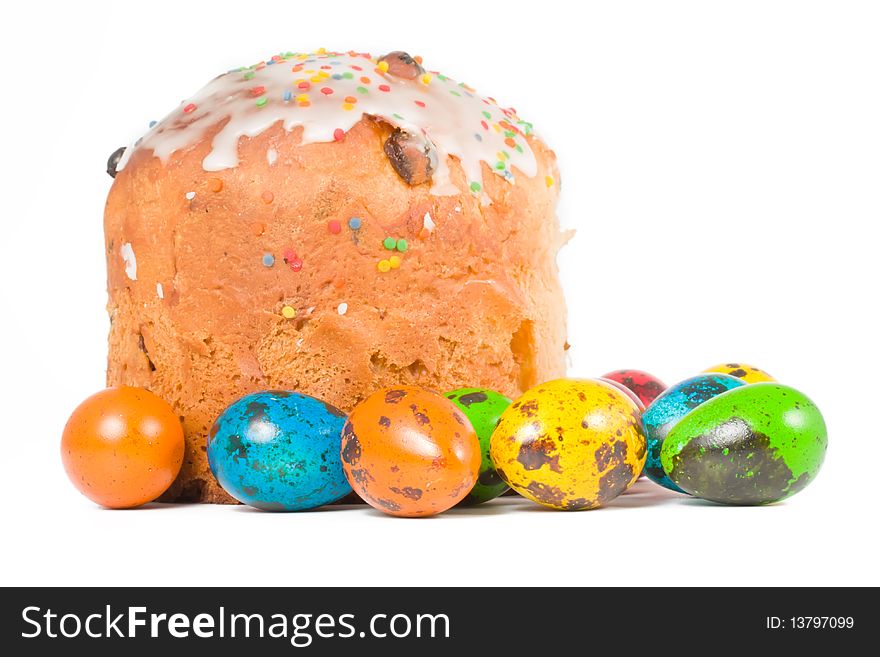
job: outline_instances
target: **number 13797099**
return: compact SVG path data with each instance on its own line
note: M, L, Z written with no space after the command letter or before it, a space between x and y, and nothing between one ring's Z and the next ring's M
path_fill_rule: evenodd
M766 619L766 629L796 629L800 630L813 629L852 629L854 626L854 618L850 616L795 616L783 618L776 616L768 616Z

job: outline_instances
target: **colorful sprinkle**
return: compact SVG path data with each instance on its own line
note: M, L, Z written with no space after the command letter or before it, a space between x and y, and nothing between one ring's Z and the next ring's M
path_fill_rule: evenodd
M289 90L285 90L282 97L284 102L289 102L292 98L292 92Z
M336 128L334 131L333 135L335 140L337 141L341 141L343 140L345 136L345 131L340 128Z
M223 188L224 184L222 179L216 178L210 178L208 184L210 192L219 193Z
M474 182L471 182L469 188L470 186L471 191L477 193L481 191L482 187L480 183L476 181L472 181Z
M402 238L397 240L396 245L397 250L402 253L406 252L408 248L408 244L407 240Z
M418 106L422 108L426 107L426 105L423 101L419 100L415 100L414 103Z
M381 72L385 73L389 70L389 65L387 61L380 61L377 66L377 67Z
M275 258L273 254L267 252L263 255L262 260L262 264L266 267L272 267L275 262Z
M292 306L286 305L282 308L281 312L284 317L288 319L293 319L296 315L296 311Z
M390 250L394 250L397 245L397 241L395 238L388 236L383 241L383 245L385 249Z
M385 84L378 85L378 89L383 92L390 92L391 89L389 85Z
M392 256L388 259L391 269L397 269L400 267L401 261L400 257L395 255L396 256Z
M388 259L383 259L378 262L377 267L379 272L385 273L391 270L391 265Z
M328 229L330 233L335 234L339 234L341 231L341 225L340 221L336 220L332 220L328 222Z
M183 109L184 113L191 113L196 110L197 106L192 103L188 103Z
M327 95L331 95L335 92L332 88L328 87L322 87L320 90L322 94Z
M185 198L190 201L194 199L196 195L196 193L192 191L185 193Z
M348 304L343 302L338 305L337 310L337 311L339 315L345 315L348 309Z
M349 219L348 225L350 229L355 230L361 229L362 221L359 217L353 217Z
M274 201L274 196L273 192L267 190L261 193L261 198L265 204L270 204Z
M266 96L262 96L256 100L255 103L257 107L263 107L267 104L268 100Z
M432 77L430 74L426 73L420 77L420 81L424 84L430 84Z
M545 182L547 187L549 188L553 186L554 185L554 181L553 177L549 175L545 177Z

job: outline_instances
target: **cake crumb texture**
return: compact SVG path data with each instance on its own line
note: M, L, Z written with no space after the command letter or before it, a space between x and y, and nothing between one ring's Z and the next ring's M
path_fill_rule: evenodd
M239 140L237 167L208 173L202 166L218 126L164 163L145 149L136 152L115 180L106 205L105 224L110 320L107 384L145 387L169 402L183 421L187 448L181 474L162 499L170 501L233 503L212 477L206 459L206 437L216 417L237 398L258 390L285 389L311 394L347 411L379 387L412 384L442 392L464 386L488 387L514 398L538 382L565 375L565 306L554 259L563 240L554 211L560 183L554 154L534 136L527 137L539 167L537 176L517 176L515 184L484 169L484 197L469 192L467 178L453 157L448 158L451 179L464 193L448 196L432 195L430 185L408 185L395 171L382 149L393 127L365 116L338 141L302 144L301 127L288 132L280 122L255 137ZM130 275L136 258L137 278Z

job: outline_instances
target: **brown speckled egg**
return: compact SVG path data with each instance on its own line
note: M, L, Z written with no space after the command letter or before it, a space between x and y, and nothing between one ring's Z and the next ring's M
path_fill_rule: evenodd
M372 506L388 514L407 517L428 516L443 512L460 502L473 487L477 479L481 463L481 451L475 431L465 415L451 402L442 396L416 386L398 386L379 390L364 400L351 413L342 432L341 454L345 473L354 490Z
M490 443L490 456L499 475L519 494L545 506L566 510L589 509L604 505L620 494L638 478L646 460L646 443L641 424L639 405L612 384L597 380L560 379L537 385L514 402L502 415Z

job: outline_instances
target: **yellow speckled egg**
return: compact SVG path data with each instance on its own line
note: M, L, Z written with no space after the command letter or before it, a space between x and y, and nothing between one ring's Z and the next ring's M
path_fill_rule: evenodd
M502 414L490 444L490 456L499 475L519 494L547 507L568 510L590 509L603 505L619 495L639 477L646 460L646 441L641 425L639 408L631 398L611 384L592 379L557 379L534 387L517 400Z
M736 377L748 383L770 382L774 382L777 380L764 371L756 367L750 365L739 363L724 363L706 369L703 373L721 373Z

